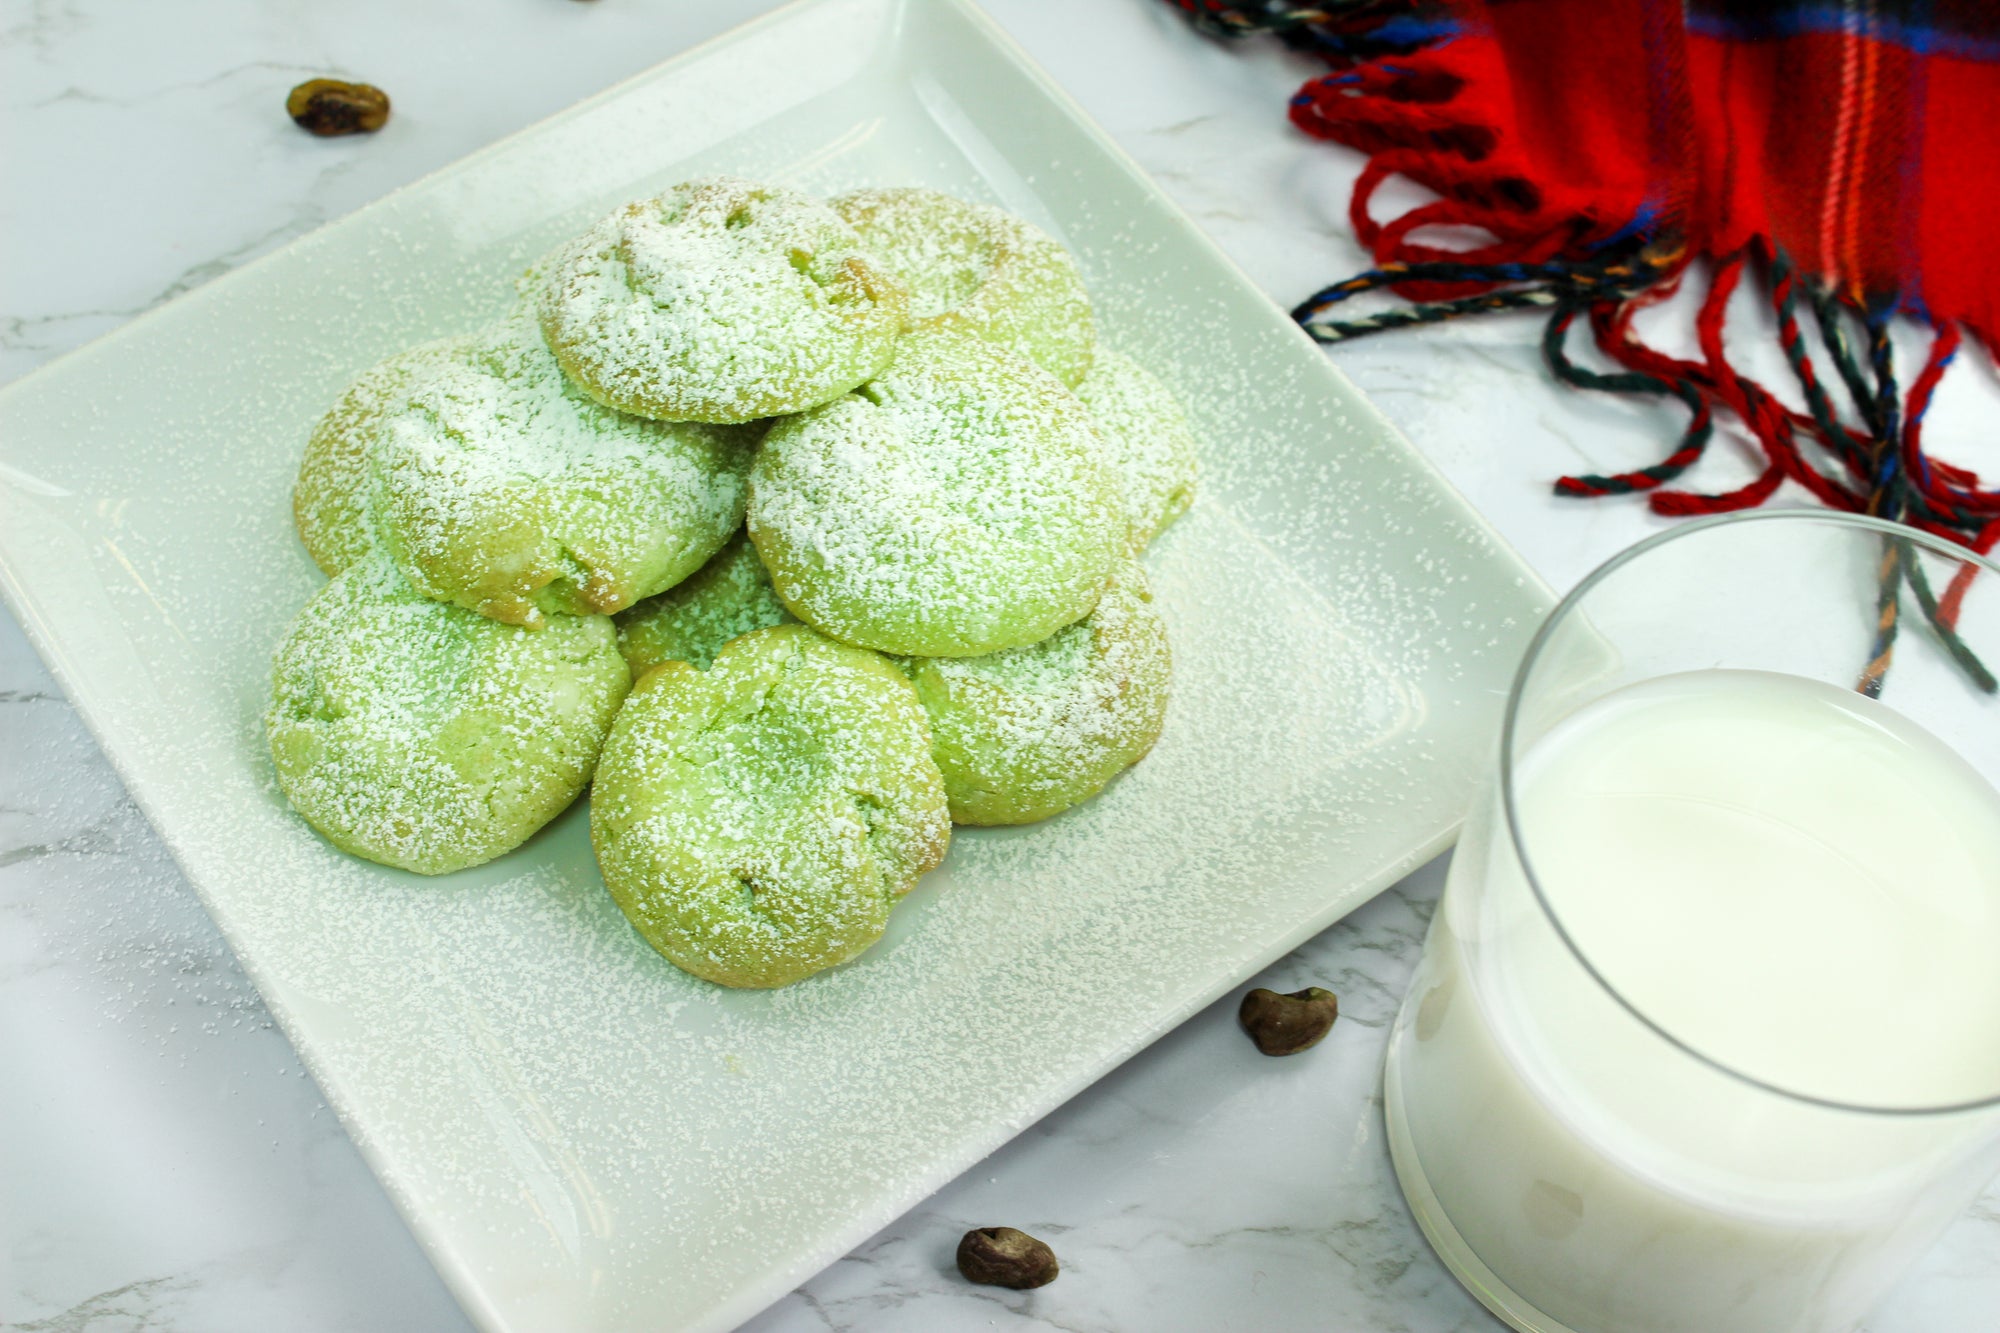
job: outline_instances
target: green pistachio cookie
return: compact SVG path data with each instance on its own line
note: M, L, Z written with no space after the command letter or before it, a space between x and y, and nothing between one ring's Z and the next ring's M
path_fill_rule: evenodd
M629 609L616 618L620 647L636 680L654 666L667 661L685 661L705 671L723 646L744 633L794 620L778 598L747 534L740 532L698 572L670 590Z
M1171 661L1166 632L1137 563L1123 561L1092 615L1038 643L978 657L947 659L900 659L931 720L934 756L941 769L953 821L972 825L1022 824L1048 818L1096 794L1115 776L1147 755L1161 731L1170 689Z
M533 276L543 328L564 370L592 396L613 408L658 419L735 423L804 410L837 397L881 370L906 322L907 293L830 207L794 191L727 178L688 182L614 212L545 261Z
M921 188L864 189L833 200L832 205L910 291L910 319L920 328L949 328L989 339L1041 365L1068 385L1077 385L1091 366L1095 338L1091 303L1074 261L1066 249L1037 227L1000 210Z
M360 857L426 874L439 874L483 863L518 846L582 792L630 682L609 618L552 616L541 633L511 626L423 597L378 552L348 567L299 614L275 656L273 700L265 724L280 786L296 809L333 844Z
M292 496L295 527L305 548L320 570L331 578L366 556L377 544L368 446L403 400L420 360L410 353L380 363L358 377L318 423L309 438Z
M929 330L904 337L888 370L845 398L773 425L752 469L749 531L780 598L798 618L843 642L916 656L971 656L1036 642L1091 611L1126 540L1126 526L1094 426L1082 405L1051 375L993 344L954 332Z
M885 658L829 641L804 626L788 625L754 631L726 645L706 673L674 660L642 677L613 728L592 788L592 833L605 883L639 934L673 963L696 976L733 988L784 986L859 955L881 936L893 905L945 854L951 826L923 712L909 683Z
M700 567L740 524L756 429L653 421L605 408L567 382L531 316L523 312L474 335L432 343L400 356L362 377L313 434L293 501L300 529L323 566L344 567L367 534L377 536L420 592L510 623L539 626L545 613L612 613L677 583Z
M1197 468L1195 438L1180 403L1159 380L1122 354L1100 347L1090 372L1074 391L1097 421L1129 524L1133 551L1143 550L1159 532L1189 508L1195 491Z

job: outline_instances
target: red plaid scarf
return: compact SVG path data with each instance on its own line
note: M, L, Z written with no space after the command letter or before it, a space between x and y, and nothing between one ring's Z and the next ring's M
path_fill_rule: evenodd
M2000 491L1924 453L1921 424L1933 390L1968 332L1989 345L2000 324L2000 267L1988 235L2000 209L2000 11L1973 0L1360 0L1171 0L1198 26L1223 37L1272 32L1332 66L1295 95L1290 116L1306 132L1351 146L1369 157L1352 198L1353 227L1378 267L1308 298L1294 314L1324 342L1492 308L1546 307L1548 361L1560 378L1583 387L1674 395L1690 407L1690 430L1664 460L1624 474L1562 478L1558 493L1587 496L1644 491L1664 514L1710 513L1758 505L1789 478L1833 507L1893 517L1986 551L2000 543ZM1796 410L1731 365L1722 348L1723 308L1748 274L1772 304L1806 410ZM1697 325L1699 357L1682 360L1645 345L1632 331L1635 312L1671 292L1696 257L1714 263ZM1670 487L1704 452L1718 412L1739 418L1764 452L1765 468L1751 485L1719 495ZM1410 177L1441 197L1385 223L1368 215L1369 198L1390 175ZM1906 390L1899 381L1888 329L1899 313L1931 329L1930 351ZM1482 229L1492 241L1469 251L1425 244L1421 231L1441 224ZM1580 320L1616 369L1606 374L1575 362L1567 335ZM1385 287L1414 303L1343 320L1348 297Z

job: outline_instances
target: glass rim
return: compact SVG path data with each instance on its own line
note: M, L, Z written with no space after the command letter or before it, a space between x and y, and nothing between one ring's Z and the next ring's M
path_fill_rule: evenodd
M1936 1105L1880 1105L1812 1095L1755 1076L1704 1052L1666 1029L1610 982L1571 935L1542 887L1528 852L1515 792L1515 744L1522 705L1530 677L1558 626L1566 623L1584 599L1608 578L1658 548L1719 528L1766 522L1812 522L1906 540L1933 553L1968 563L2000 579L2000 562L1909 525L1843 511L1802 507L1744 511L1692 520L1654 534L1616 553L1590 572L1557 603L1531 637L1509 688L1500 735L1500 791L1508 838L1535 901L1559 939L1592 981L1646 1029L1685 1055L1734 1080L1792 1101L1844 1112L1881 1116L1941 1116L2000 1107L2000 1089L1985 1097Z

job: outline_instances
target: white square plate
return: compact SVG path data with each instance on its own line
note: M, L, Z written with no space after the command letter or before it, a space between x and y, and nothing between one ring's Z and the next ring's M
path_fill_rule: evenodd
M1508 672L1547 595L1529 571L1264 296L976 10L959 0L808 0L698 49L194 292L0 393L0 585L448 1281L481 1324L517 1333L726 1328L754 1312L1212 998L1447 845L1487 754ZM898 911L888 939L858 962L779 993L727 993L684 977L639 942L600 887L580 808L497 864L429 881L339 855L295 819L273 788L260 728L271 648L320 581L290 532L288 492L306 432L351 376L386 354L496 316L524 263L610 206L681 178L720 170L828 191L866 184L925 184L993 201L1042 223L1073 248L1095 293L1105 333L1184 392L1205 440L1204 499L1148 556L1177 651L1176 702L1156 753L1098 800L1040 827L959 834L948 862Z

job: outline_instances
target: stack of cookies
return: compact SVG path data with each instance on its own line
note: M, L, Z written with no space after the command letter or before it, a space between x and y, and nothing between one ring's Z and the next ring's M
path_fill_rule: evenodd
M682 969L726 986L781 986L856 956L881 936L891 907L944 856L952 824L1027 824L1086 800L1150 750L1166 712L1171 658L1137 555L1192 499L1196 451L1182 408L1154 377L1097 341L1089 299L1070 254L1024 220L925 189L868 189L828 201L725 177L691 182L618 210L527 273L518 309L488 330L414 349L363 374L313 432L294 495L298 533L331 582L302 612L278 651L267 729L281 788L312 826L347 852L426 874L456 871L512 850L591 786L593 840L608 888L639 933Z

